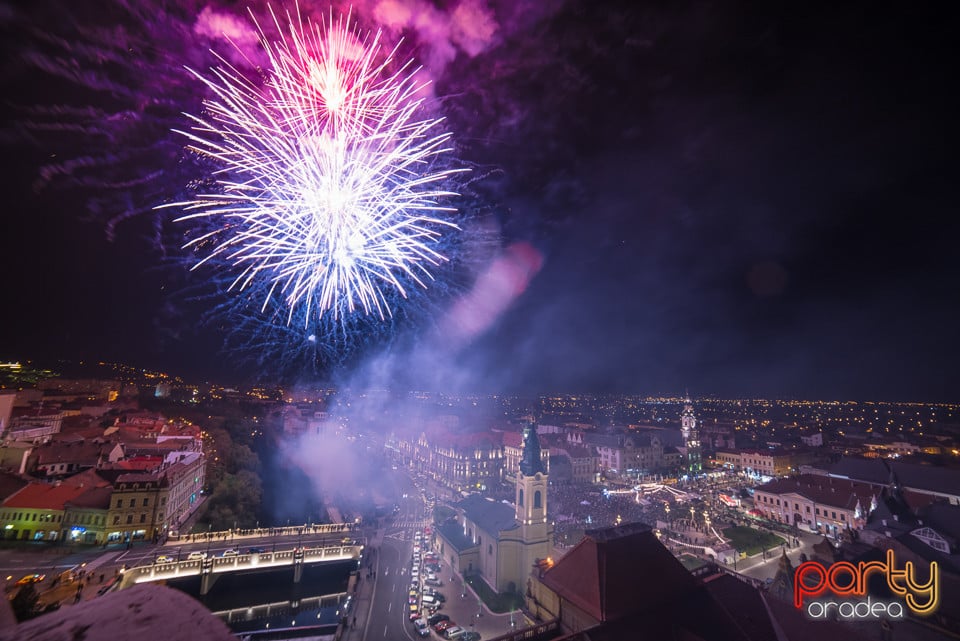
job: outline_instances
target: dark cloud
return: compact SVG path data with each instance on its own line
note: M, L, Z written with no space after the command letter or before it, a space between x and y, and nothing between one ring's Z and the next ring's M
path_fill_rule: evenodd
M488 390L690 391L719 394L956 399L960 390L946 372L960 356L960 343L950 321L956 314L956 170L950 20L932 5L888 13L872 4L759 6L754 3L512 2L370 2L352 3L364 26L384 26L391 43L401 38L429 69L463 163L474 170L463 206L479 241L464 243L453 286L426 305L435 321L419 318L390 328L390 339L352 345L351 366L373 359L372 372L340 371L341 380L407 381ZM193 40L216 43L216 31L243 29L238 6L183 5L158 17L127 8L120 33L164 73L147 77L96 66L88 80L114 101L89 107L90 86L81 94L54 95L78 84L63 74L80 73L96 59L92 50L60 58L63 23L36 24L5 46L23 47L5 68L20 87L28 71L53 83L26 96L43 107L15 113L30 140L6 132L8 192L16 212L3 242L5 272L25 274L12 287L20 306L0 347L6 352L112 350L116 358L210 373L235 369L217 352L224 339L216 325L197 330L203 302L163 297L182 276L160 276L161 247L170 247L167 224L124 222L118 242L104 243L76 219L133 220L158 200L174 198L179 178L190 174L165 132L183 100L196 100L174 61L201 66L207 58ZM436 347L434 325L506 246L525 243L542 257L542 266L523 291L470 343L453 350ZM46 176L70 179L70 190L35 193L31 187ZM58 160L49 159L50 137L23 123L61 127ZM8 10L3 19L8 28L48 14ZM77 175L101 179L113 187L90 194ZM98 216L77 209L84 202L108 209ZM119 300L127 312L120 323L109 310ZM42 242L53 224L55 243ZM93 141L97 153L77 153ZM167 102L142 101L148 92ZM70 241L84 238L83 252Z

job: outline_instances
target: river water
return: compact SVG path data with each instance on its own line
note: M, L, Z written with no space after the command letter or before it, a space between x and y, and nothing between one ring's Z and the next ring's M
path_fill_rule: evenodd
M341 617L346 616L350 604L345 594L351 573L358 567L354 559L339 562L305 565L300 583L293 583L293 568L258 569L220 575L206 596L200 596L200 576L195 576L169 580L168 585L191 595L223 619L235 634L261 632L256 638L286 639L317 635L318 631L329 630L331 635Z

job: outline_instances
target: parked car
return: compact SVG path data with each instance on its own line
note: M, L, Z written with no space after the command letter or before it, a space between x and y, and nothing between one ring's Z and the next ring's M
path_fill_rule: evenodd
M428 619L428 623L430 626L434 626L439 623L444 621L449 622L451 618L446 614L439 614L439 613L432 616Z
M444 632L444 636L451 641L455 639L459 639L462 635L466 633L466 630L458 626L454 626L447 628Z
M441 587L443 584L441 580L437 579L428 579L424 581L425 585L436 587Z
M459 641L480 641L481 635L477 632L473 631L469 631L460 637Z
M418 633L421 637L429 636L430 632L430 628L429 628L426 620L422 618L419 618L413 621Z
M433 628L436 633L442 635L445 630L455 624L448 619L441 621L433 625Z

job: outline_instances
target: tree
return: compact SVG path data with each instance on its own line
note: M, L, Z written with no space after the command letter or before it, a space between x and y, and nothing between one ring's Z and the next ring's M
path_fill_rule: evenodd
M216 485L210 498L203 522L214 530L225 530L233 528L235 524L240 528L253 527L257 521L262 499L262 484L260 478L251 470L241 470L236 474L226 474Z
M18 623L33 618L40 614L39 595L33 583L22 586L11 601L11 606Z
M235 474L241 471L259 472L260 468L260 460L256 453L247 445L240 445L235 443L230 450L227 473Z

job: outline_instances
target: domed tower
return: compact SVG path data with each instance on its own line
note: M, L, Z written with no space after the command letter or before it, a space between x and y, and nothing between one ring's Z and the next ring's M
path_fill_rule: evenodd
M686 470L691 476L699 474L702 470L701 449L697 425L697 421L694 412L692 401L688 396L684 401L684 407L681 416L681 423L682 435L686 452L684 464Z

